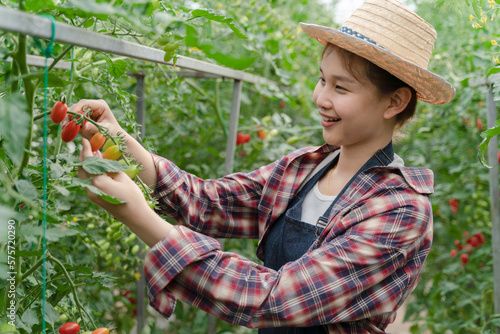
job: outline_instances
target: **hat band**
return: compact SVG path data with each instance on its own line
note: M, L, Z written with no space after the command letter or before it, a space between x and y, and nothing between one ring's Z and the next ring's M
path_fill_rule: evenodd
M383 49L385 49L384 47L374 41L363 35L359 33L352 29L345 26L341 26L341 27L337 29L341 32L348 34L366 41L379 47Z

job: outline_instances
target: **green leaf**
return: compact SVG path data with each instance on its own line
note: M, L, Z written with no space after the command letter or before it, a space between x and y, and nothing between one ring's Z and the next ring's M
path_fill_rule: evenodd
M18 166L21 162L25 153L25 145L26 139L29 133L29 128L31 125L31 120L27 110L26 101L22 95L18 93L15 93L0 99L0 137L5 139L3 146L14 164Z
M109 73L115 78L117 79L124 75L126 72L128 68L128 64L124 61L120 59L114 60L111 59L106 57L105 59L107 64Z
M59 321L59 315L58 313L52 305L48 302L46 302L45 307L45 318L46 322L50 324L52 326L57 322Z
M106 194L98 188L90 184L91 180L90 179L86 180L78 179L79 178L74 178L70 187L75 187L85 189L87 189L96 195L112 204L119 204L126 203L126 201L123 201L116 198L112 196ZM123 167L127 168L129 166L126 166L119 164ZM104 160L106 159L101 159Z
M58 241L63 238L68 236L72 236L78 234L78 231L72 229L66 228L63 229L54 227L55 228L48 228L46 231L46 239L49 241ZM23 228L23 234L26 238L36 236L43 236L43 230L42 226L26 225Z
M494 68L490 68L487 72L487 77L491 76L492 75L500 72L500 67L492 67Z
M488 168L492 167L488 165L487 160L485 157L485 153L487 152L488 146L491 139L492 138L497 135L500 135L500 120L498 120L495 125L495 126L482 132L481 136L483 139L478 148L478 153L479 159L482 165Z
M16 180L14 183L17 191L23 196L31 200L35 200L38 196L38 193L36 188L30 181L21 179L23 180Z
M21 319L25 325L26 324L29 328L30 327L39 323L37 315L35 310L34 309L30 309L26 311L25 311L21 317Z
M108 159L103 159L95 156L91 156L86 158L81 164L82 168L89 173L94 175L98 175L103 174L109 172L118 172L126 170L129 167L116 161Z
M481 11L480 2L478 0L474 0L472 3L472 7L475 13L476 17L480 19L481 17Z
M92 277L102 286L106 288L111 288L115 287L114 278L111 274L100 272L94 272L96 273L92 273Z
M194 18L195 17L204 17L210 20L226 24L237 36L241 38L245 39L249 38L244 34L243 34L239 28L237 28L233 22L234 20L233 18L224 16L225 15L218 14L212 10L202 9L196 9L191 12Z

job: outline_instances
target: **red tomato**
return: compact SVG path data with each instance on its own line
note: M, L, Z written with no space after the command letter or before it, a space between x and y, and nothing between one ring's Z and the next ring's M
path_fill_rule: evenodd
M103 154L103 158L106 159L114 160L118 159L121 155L120 149L119 149L118 145L113 145L106 149Z
M99 150L104 144L106 140L106 138L102 133L98 132L91 138L90 142L91 148L93 152Z
M483 131L484 127L482 120L478 117L476 120L476 124L479 131Z
M237 135L236 144L238 145L242 145L250 141L251 137L251 135L249 134L238 133Z
M237 136L236 141L236 145L243 145L244 143L244 139L245 135L241 133L238 133Z
M459 206L459 202L458 199L454 198L450 198L449 201L450 208L453 213L453 214L457 214Z
M463 265L467 264L469 260L469 258L468 254L464 254L466 253L460 255L461 261Z
M80 327L79 324L72 322L68 323L66 323L62 325L59 329L59 333L62 334L76 334L80 331Z
M458 252L456 251L458 250L454 249L450 251L451 258L452 257L456 257Z
M473 235L476 237L479 244L480 245L484 244L485 240L484 235L480 232L476 233Z
M80 126L75 123L74 121L70 121L63 129L61 135L62 140L65 142L69 142L73 140L76 136L80 130Z
M108 334L110 333L108 329L106 328L99 328L95 330L91 333L94 334Z
M58 101L53 107L50 116L53 122L55 123L59 123L63 121L67 114L67 110L68 110L67 104L61 101Z

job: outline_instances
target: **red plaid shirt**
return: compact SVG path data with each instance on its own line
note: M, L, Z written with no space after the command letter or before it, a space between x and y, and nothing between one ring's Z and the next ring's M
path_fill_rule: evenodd
M433 191L433 172L427 169L403 167L373 167L359 174L333 207L327 227L304 256L283 266L279 271L272 270L234 253L221 251L219 243L213 238L260 238L257 255L262 259L266 236L271 225L283 212L303 181L334 148L326 145L320 147L300 149L271 164L249 173L236 173L217 180L203 180L183 171L166 159L154 155L158 173L156 195L159 200L161 211L186 226L178 226L163 240L154 246L147 254L145 268L151 305L168 318L172 314L177 299L191 304L228 322L248 327L310 326L328 324L329 333L384 333L385 327L395 319L396 311L419 281L423 263L430 249L432 238L432 210L429 196Z

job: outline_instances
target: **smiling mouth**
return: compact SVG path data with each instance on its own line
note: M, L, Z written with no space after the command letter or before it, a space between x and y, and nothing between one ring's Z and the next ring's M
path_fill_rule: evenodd
M337 122L341 120L341 118L330 118L322 117L323 121L328 122Z

